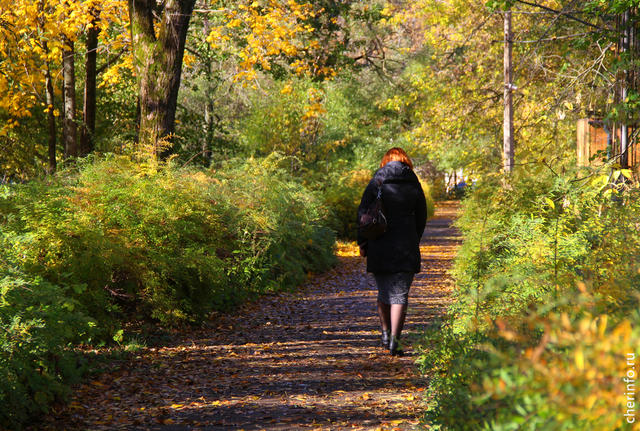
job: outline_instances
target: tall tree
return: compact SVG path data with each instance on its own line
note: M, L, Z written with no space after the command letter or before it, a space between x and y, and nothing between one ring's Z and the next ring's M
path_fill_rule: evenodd
M80 46L78 41L93 22L93 33L99 36L101 49L106 52L113 51L114 39L121 38L121 32L109 31L110 27L121 24L120 13L127 8L125 0L68 0L64 2L53 0L0 0L0 118L0 136L12 143L33 142L32 155L23 156L24 146L7 143L0 155L0 169L6 170L1 174L11 176L25 170L24 161L35 164L28 169L33 174L43 171L38 161L46 163L46 171L53 173L56 168L56 145L60 108L66 104L68 109L63 109L68 115L64 122L68 129L78 128L74 107L75 71L64 74L69 82L65 84L61 78L63 69L73 67L74 57L81 58L85 52L72 49ZM77 137L75 143L64 141L65 155L78 155ZM95 11L99 4L103 18L95 25ZM71 140L75 133L71 131L63 136ZM59 97L62 86L70 90Z
M504 78L505 82L504 93L504 113L503 136L504 141L503 156L503 168L505 173L512 170L514 162L514 145L513 108L513 83L512 48L513 44L512 19L512 13L510 7L504 14Z
M178 92L180 85L185 44L189 23L195 4L195 0L168 0L161 5L159 11L155 0L128 0L131 26L132 51L139 84L140 120L139 129L139 143L145 146L150 146L155 154L166 156L171 150L162 144L174 134ZM160 15L158 27L154 18L158 11Z
M54 174L57 168L56 151L56 136L57 132L56 121L54 111L54 89L52 81L49 63L47 62L45 66L45 93L47 122L48 140L48 163L47 172L50 174ZM43 44L45 51L48 50L46 42Z
M496 0L487 2L493 7L516 7L520 9L519 13L551 17L546 26L545 30L536 40L529 35L527 42L535 44L531 51L536 51L544 45L564 47L564 60L561 70L552 71L558 78L554 84L559 89L558 93L565 96L575 89L575 105L569 99L564 104L584 116L599 119L607 130L613 131L607 153L623 167L629 167L637 153L631 151L638 135L631 132L630 126L636 124L640 118L640 81L636 72L640 47L640 40L637 36L640 30L640 26L637 17L639 4L637 0L620 0L607 2L599 0L557 0L543 3L523 0ZM524 62L532 59L524 57Z
M407 97L389 104L394 108L411 110L413 124L409 136L418 148L447 170L466 168L465 173L497 173L511 156L505 157L505 99L513 98L514 113L512 137L519 144L514 156L515 175L540 160L571 164L575 152L575 122L581 108L593 100L593 89L607 72L606 60L610 51L605 44L593 43L591 28L585 29L586 14L580 14L578 20L571 18L578 2L554 0L544 3L555 10L533 8L521 1L452 0L445 2L434 0L415 0L402 3L404 9L393 19L401 27L412 21L421 26L424 39L412 47L413 61L406 70L403 84L408 90ZM511 69L514 80L504 79L502 64L506 56L503 48L505 25L503 11L511 7L514 32L508 47L512 46L514 59ZM575 43L582 43L580 50L575 48Z
M80 156L85 156L93 151L96 120L96 88L97 66L97 58L98 38L99 34L98 19L99 11L95 9L93 11L94 20L88 26L86 36L86 45L85 76L83 104L83 119L81 131L80 152Z
M237 117L231 120L227 116L244 116L253 111L246 103L259 111L262 101L269 100L282 108L271 113L279 117L293 115L285 106L301 97L307 99L301 110L295 109L296 122L303 122L306 127L289 129L300 136L289 143L296 147L296 142L304 147L296 148L308 155L321 153L318 149L318 117L322 112L325 98L319 96L322 88L334 79L340 79L355 70L372 71L386 76L403 65L388 55L384 47L391 38L391 28L385 25L384 0L375 0L364 2L325 0L294 1L284 0L263 1L243 0L232 2L221 0L206 7L197 3L188 39L184 75L190 85L183 85L179 97L181 118L176 133L182 137L180 150L188 154L202 153L206 163L213 147L221 157L236 148L229 139L235 126L240 124ZM248 102L254 90L260 94L256 96L257 102ZM266 119L259 112L256 116L257 124ZM264 94L272 91L278 92L274 99ZM307 93L309 84L320 92Z
M77 125L76 120L76 99L75 86L76 82L75 75L75 58L74 43L66 38L66 43L63 52L63 78L64 118L64 156L65 160L72 158L77 158L78 154Z

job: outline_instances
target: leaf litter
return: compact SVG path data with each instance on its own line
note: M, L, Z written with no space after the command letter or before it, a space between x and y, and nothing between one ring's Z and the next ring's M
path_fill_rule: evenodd
M127 358L108 364L106 372L90 378L75 388L69 404L57 407L30 430L287 430L406 430L418 428L428 380L415 371L412 344L422 328L430 324L445 311L453 287L448 272L460 239L456 230L449 226L458 210L454 202L440 204L435 217L429 221L421 243L423 271L417 274L411 289L407 321L403 332L405 357L392 357L380 347L375 284L354 244L343 244L338 247L339 266L322 274L313 274L298 291L266 296L245 305L231 314L212 315L213 327L175 332L163 346L143 349Z

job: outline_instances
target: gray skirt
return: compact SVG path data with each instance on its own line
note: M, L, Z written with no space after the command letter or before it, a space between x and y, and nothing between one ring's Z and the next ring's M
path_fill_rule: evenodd
M373 273L377 285L378 293L378 300L385 304L397 304L408 305L408 293L414 277L414 273L410 272L402 272L398 273Z

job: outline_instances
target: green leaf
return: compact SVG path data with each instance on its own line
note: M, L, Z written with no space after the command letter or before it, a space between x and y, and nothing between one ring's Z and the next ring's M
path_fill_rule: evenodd
M555 209L555 203L550 198L546 197L545 198L545 202L553 209Z
M124 335L124 331L122 329L118 331L117 331L113 338L114 341L119 344L122 343Z
M631 179L633 174L631 170L627 169L623 169L619 172L623 175L628 179Z
M87 290L87 284L85 283L82 284L73 284L72 287L75 293L80 294Z

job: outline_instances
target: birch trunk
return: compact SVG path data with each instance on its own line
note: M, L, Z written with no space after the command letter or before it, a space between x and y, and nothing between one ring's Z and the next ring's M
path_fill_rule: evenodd
M78 154L77 125L76 121L75 80L75 55L73 42L66 40L67 49L63 50L64 88L64 156L65 160L72 158L77 158Z

